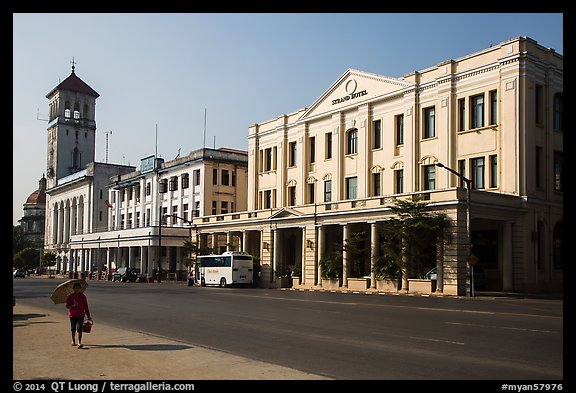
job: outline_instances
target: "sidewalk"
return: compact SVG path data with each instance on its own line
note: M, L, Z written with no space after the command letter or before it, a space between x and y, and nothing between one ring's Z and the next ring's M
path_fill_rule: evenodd
M80 349L71 345L70 323L64 313L55 314L50 311L29 306L18 302L13 309L13 380L41 379L100 380L300 380L326 379L324 377L249 359L164 338L121 329L101 324L96 320L91 333L83 335L84 348Z

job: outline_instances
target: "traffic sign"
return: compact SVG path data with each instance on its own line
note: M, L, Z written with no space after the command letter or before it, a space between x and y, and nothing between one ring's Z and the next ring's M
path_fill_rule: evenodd
M467 260L470 265L470 266L474 266L479 260L474 254L470 254L467 259Z

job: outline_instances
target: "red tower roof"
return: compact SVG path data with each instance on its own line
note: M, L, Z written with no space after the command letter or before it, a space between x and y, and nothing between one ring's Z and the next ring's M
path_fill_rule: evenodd
M99 94L87 84L83 81L73 72L65 80L60 83L53 89L48 93L46 97L50 98L56 90L61 90L72 91L93 96L97 98L99 97Z

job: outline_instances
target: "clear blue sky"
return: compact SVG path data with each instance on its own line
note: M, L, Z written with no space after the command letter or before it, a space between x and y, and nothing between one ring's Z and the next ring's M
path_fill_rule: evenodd
M109 131L109 163L138 165L141 158L154 154L156 146L156 124L158 128L158 155L168 160L187 154L203 145L204 115L206 109L206 146L212 147L215 139L216 146L248 150L247 135L249 126L309 106L349 68L395 77L435 65L439 62L464 56L517 36L527 36L563 54L563 15L556 13L520 13L486 14L472 13L422 14L348 13L276 14L144 14L83 13L49 14L13 13L13 225L22 217L22 207L28 195L38 188L38 181L46 170L47 139L46 122L36 118L47 119L48 109L47 93L70 74L72 57L76 62L76 74L100 94L96 102L96 161L105 161L105 133Z

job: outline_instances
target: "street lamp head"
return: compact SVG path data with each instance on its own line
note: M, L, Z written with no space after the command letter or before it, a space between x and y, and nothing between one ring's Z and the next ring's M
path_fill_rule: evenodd
M437 166L443 168L445 167L444 164L440 163L442 162L438 162L434 164Z

